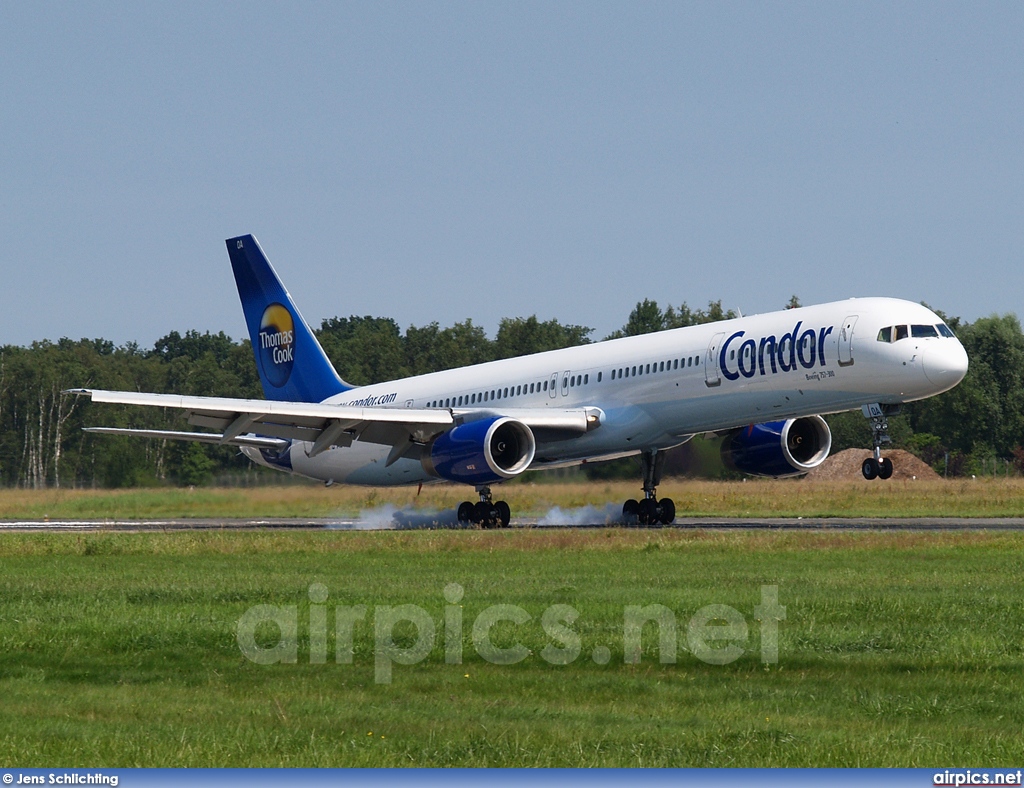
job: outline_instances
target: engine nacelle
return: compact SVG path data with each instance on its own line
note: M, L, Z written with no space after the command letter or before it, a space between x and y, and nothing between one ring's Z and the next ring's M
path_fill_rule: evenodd
M470 484L488 484L515 477L527 469L534 459L536 443L533 433L525 423L506 417L493 417L462 424L437 437L423 454L423 467L432 475L451 481Z
M827 424L820 415L753 425L732 432L723 439L721 450L722 458L727 467L751 475L773 477L782 477L802 475L814 469L826 459L831 447L831 434Z

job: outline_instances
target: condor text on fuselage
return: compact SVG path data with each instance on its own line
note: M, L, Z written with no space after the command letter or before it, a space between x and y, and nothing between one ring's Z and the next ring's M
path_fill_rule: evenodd
M773 374L795 370L799 367L810 370L815 367L816 361L822 367L826 367L825 340L833 331L834 326L807 329L801 334L802 322L798 321L793 330L777 340L774 335L745 340L736 348L732 348L733 342L739 342L747 333L742 330L733 333L723 344L719 360L722 375L729 380L736 380L741 376L751 379L756 374L764 375L769 371ZM730 369L729 358L736 358L736 370ZM766 355L769 364L766 368Z

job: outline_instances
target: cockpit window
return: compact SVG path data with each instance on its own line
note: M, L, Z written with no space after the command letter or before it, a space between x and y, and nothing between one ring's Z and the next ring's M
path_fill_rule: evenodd
M936 328L941 336L948 338L952 338L955 336L951 329L948 328L945 323L936 324Z
M892 343L892 327L883 327L879 332L877 339L877 341L881 342Z
M932 325L912 325L912 336L916 338L938 337L937 329Z
M904 325L900 325L895 327L895 334L894 341L898 341L909 337L908 329L908 326Z

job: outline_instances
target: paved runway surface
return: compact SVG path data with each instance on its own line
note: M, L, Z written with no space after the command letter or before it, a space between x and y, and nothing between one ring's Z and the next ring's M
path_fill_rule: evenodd
M0 521L0 532L69 532L98 531L136 532L167 532L197 530L266 530L283 529L368 531L381 530L453 529L470 527L446 520L443 515L433 516L418 513L406 515L400 513L395 517L372 516L364 519L290 519L286 518L238 519L98 520L46 520ZM736 530L746 529L876 531L909 529L919 531L1024 530L1024 518L711 518L679 518L670 526L644 526L597 522L549 522L525 519L513 521L511 528L694 528Z

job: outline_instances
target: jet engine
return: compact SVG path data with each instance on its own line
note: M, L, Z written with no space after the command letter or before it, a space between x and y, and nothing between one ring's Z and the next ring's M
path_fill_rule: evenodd
M721 447L721 456L727 467L750 475L772 477L798 476L811 471L826 459L831 447L831 434L827 423L819 415L752 425L730 432L723 440Z
M533 433L526 424L508 417L492 417L462 424L437 437L424 451L422 462L428 473L450 481L477 485L494 483L515 477L527 469L534 459L536 443Z

